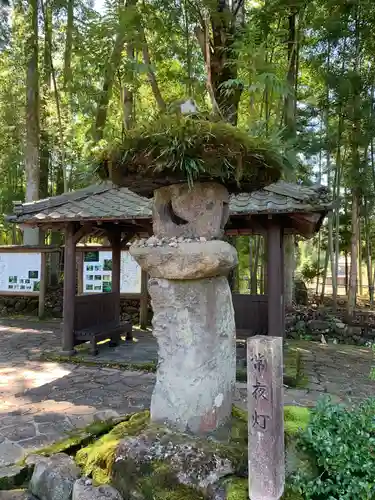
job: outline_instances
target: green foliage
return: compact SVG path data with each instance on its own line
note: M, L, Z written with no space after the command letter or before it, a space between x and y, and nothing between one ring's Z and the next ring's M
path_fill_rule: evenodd
M159 119L146 123L124 135L121 143L116 143L100 153L99 175L103 178L112 178L116 183L125 184L136 190L142 191L142 187L148 195L149 180L155 179L155 186L171 183L171 179L184 180L190 184L199 179L214 179L225 184L233 191L258 189L279 179L287 163L281 152L269 140L259 137L251 137L245 132L224 122L214 122L194 117L163 115Z
M310 420L310 410L306 408L302 407L294 406L284 406L284 424L285 432L286 436L293 437L297 435L300 431L304 431L306 430Z
M319 276L320 276L323 270L322 269L319 263L315 261L316 262L310 263L312 264L306 263L301 267L300 272L302 278L306 283L310 283L314 280Z
M369 400L361 404L349 408L339 405L334 405L328 400L322 400L311 413L309 425L300 440L300 448L314 458L318 471L317 477L311 479L303 472L294 474L294 489L301 493L303 497L313 500L351 500L355 498L369 500L375 498L375 481L373 472L375 467L375 457L374 453L375 439L375 400Z

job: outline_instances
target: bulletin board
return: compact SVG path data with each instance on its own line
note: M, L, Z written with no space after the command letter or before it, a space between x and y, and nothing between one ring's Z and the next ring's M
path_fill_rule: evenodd
M40 290L41 266L41 252L29 252L13 253L0 252L0 292L8 292L24 294L31 293L38 293Z
M83 278L83 293L100 293L112 291L112 251L105 251L93 250L84 253ZM125 294L137 294L141 293L141 268L129 253L128 251L121 251L120 282L120 293Z

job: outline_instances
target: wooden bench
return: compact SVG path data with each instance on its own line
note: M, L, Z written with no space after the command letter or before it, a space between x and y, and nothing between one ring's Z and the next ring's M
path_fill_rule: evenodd
M129 322L120 322L120 300L119 295L113 292L106 293L81 295L75 296L74 333L74 345L79 345L89 341L91 344L91 353L94 355L98 354L97 343L110 338L110 346L118 346L121 340L121 335L126 334L126 340L132 340L132 324Z

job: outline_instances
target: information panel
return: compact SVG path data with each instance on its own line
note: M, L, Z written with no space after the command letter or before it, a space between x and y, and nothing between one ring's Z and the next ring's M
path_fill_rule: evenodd
M83 293L91 293L112 292L112 251L90 251L84 253L83 288ZM129 253L128 251L121 251L121 257L120 280L120 293L136 294L141 292L141 268Z
M33 292L39 292L40 288L41 260L41 254L36 252L32 253L25 252L15 253L4 253L0 252L0 292L18 292L22 294Z

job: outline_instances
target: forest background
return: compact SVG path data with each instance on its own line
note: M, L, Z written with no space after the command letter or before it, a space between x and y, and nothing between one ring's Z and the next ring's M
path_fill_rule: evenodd
M287 243L286 274L286 302L291 303L294 268L304 280L317 282L316 291L324 295L327 275L331 276L333 299L337 302L337 278L342 261L347 271L344 286L349 295L348 308L353 310L357 294L368 294L373 303L375 240L375 161L374 142L375 120L375 11L371 0L108 0L95 3L89 0L15 0L10 4L3 0L0 9L0 200L0 244L22 243L22 231L5 222L5 215L11 213L13 200L30 201L80 188L96 182L92 161L94 149L104 141L111 141L138 124L168 110L182 99L193 98L201 112L215 114L255 136L266 136L283 150L293 166L286 177L294 182L327 184L336 200L335 208L318 236L306 243L290 237ZM263 239L259 237L238 237L235 243L241 257L236 286L259 291L265 259ZM43 235L49 242L60 243L60 233Z

